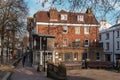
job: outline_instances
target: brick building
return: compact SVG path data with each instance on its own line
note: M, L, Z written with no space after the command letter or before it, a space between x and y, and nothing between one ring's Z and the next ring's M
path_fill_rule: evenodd
M48 11L39 11L35 13L33 19L35 27L34 28L33 33L39 35L49 35L54 36L54 40L51 41L55 41L51 44L54 44L54 48L52 52L52 59L54 63L58 63L64 61L80 61L84 60L88 58L92 61L102 61L104 57L102 48L98 45L98 41L99 27L100 26L93 13L91 8L88 8L85 13L81 13L67 12L63 10L59 11L54 8L52 8ZM45 51L47 52L48 51L49 53L49 50ZM49 40L47 43L49 44Z

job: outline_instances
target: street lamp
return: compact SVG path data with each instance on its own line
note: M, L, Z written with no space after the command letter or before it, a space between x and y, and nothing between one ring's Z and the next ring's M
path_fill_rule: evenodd
M43 51L44 55L43 53L44 57L44 66L43 69L45 73L45 63L46 63L45 59L45 55L46 55L45 51L47 48L47 37L44 36L42 39L42 44L44 52Z

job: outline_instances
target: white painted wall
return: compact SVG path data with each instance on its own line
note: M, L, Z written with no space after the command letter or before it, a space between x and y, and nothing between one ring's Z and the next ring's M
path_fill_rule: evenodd
M113 25L115 26L101 31L99 33L101 36L101 40L99 41L103 43L104 53L107 54L111 54L111 62L114 62L112 61L116 62L116 54L120 54L120 48L118 51L117 48L117 41L119 41L119 47L120 45L120 35L118 38L117 36L117 32L119 29L119 36L120 34L120 24L117 25ZM106 42L109 42L110 46L109 45L109 50L106 50ZM109 33L109 38L110 39L106 40L106 34ZM113 59L114 56L114 61Z

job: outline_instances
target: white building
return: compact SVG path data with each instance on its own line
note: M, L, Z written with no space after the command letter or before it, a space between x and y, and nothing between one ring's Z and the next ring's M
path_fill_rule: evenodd
M120 23L117 23L117 24L105 29L101 30L100 29L99 35L99 39L101 40L99 40L102 45L103 45L105 56L105 61L110 61L116 63L116 60L119 59L120 59Z
M111 27L112 25L105 20L103 19L102 21L101 19L99 31L102 31Z

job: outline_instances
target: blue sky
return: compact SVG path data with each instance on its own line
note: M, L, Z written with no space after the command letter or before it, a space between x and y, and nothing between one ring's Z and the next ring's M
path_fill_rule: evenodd
M48 10L49 10L50 6L51 3L47 2L45 5L45 7L42 7L42 4L41 4L43 0L25 0L25 2L27 2L29 10L29 15L27 15L32 17L38 10L45 10L43 11ZM62 3L63 5L62 6L54 5L55 8L57 8L57 10L66 9L64 10L69 10L68 7L69 9L69 4L66 2ZM112 24L115 24L115 20L110 17L112 14L111 14L107 17L112 19L109 19L106 21ZM99 14L101 14L101 13L97 13L99 17ZM84 12L86 10L85 8ZM66 1L68 0L64 0ZM96 15L96 17L97 17L97 16Z
M33 16L34 14L35 13L39 10L45 10L43 11L48 10L49 10L50 6L50 3L49 2L45 4L45 8L44 6L43 8L41 4L43 0L25 0L25 2L27 2L29 10L29 16ZM61 6L56 5L58 6L53 6L56 8L58 9L56 10L60 10L64 8L65 10L68 10L68 5L70 4L66 4L66 3L65 1L63 5L65 5L63 6L65 7Z
M36 3L38 2L34 0L25 0L25 2L27 2L29 10L29 16L33 16L33 14L39 10L40 10L41 6L40 8L40 4Z

